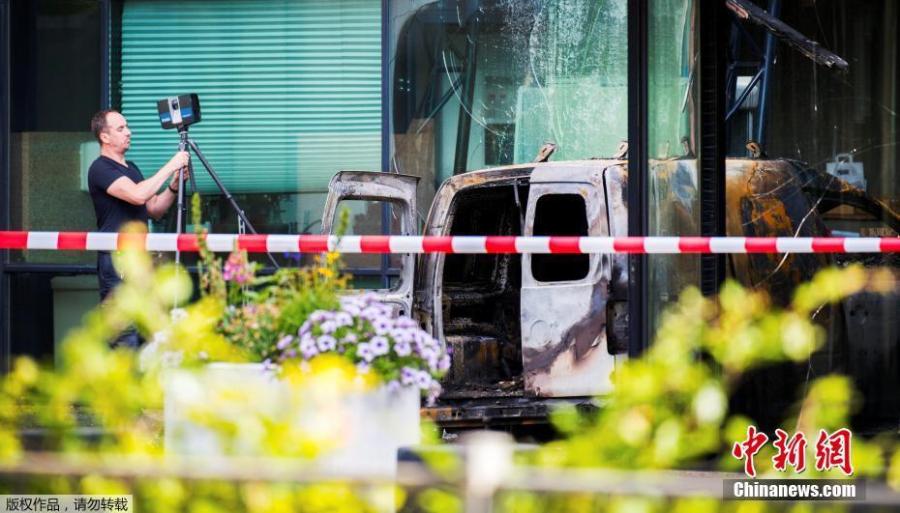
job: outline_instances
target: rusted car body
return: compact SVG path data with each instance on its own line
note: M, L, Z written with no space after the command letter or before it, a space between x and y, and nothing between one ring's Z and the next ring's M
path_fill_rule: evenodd
M411 312L431 333L452 348L452 367L444 381L445 391L437 404L425 412L447 428L543 422L552 405L560 401L593 404L612 388L611 373L627 356L627 259L625 255L425 254L401 256L399 280L392 287L378 292L402 312ZM514 165L459 174L445 181L436 193L422 235L538 235L627 236L627 162L620 160L585 160ZM727 164L727 236L812 236L828 234L817 209L822 200L809 192L826 191L833 176L821 184L810 178L816 173L788 160L728 159ZM651 163L651 187L657 206L650 223L660 235L698 235L697 160L673 159ZM371 200L391 202L399 222L399 235L416 235L416 177L382 173L341 172L332 179L323 225L326 234L331 231L339 202L346 200ZM783 301L792 287L832 261L830 256L818 254L756 254L728 256L729 274L747 285L767 288ZM698 281L692 267L676 267L683 257L661 258L652 271L668 281L666 290L676 290ZM817 320L835 329L828 311ZM890 219L896 230L896 215L873 208ZM831 352L823 360L826 367L838 359Z

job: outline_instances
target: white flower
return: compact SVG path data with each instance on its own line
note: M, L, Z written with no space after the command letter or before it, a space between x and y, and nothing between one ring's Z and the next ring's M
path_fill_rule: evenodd
M389 352L390 346L388 341L385 337L381 336L375 336L370 340L369 345L374 355L378 356L386 354Z
M309 359L318 354L318 350L317 346L316 341L313 337L306 333L301 339L300 344L300 350L304 358Z
M371 362L374 358L376 356L368 343L362 343L358 345L357 354L360 358L364 359L367 362Z
M428 390L431 386L433 381L430 375L427 371L419 371L415 377L415 382L419 389Z
M412 349L411 345L407 342L397 342L394 346L394 351L397 355L402 357L411 355Z
M364 318L373 322L376 318L382 317L382 313L380 309L373 306L365 307L360 314Z
M405 316L401 316L395 320L395 325L399 328L405 329L418 328L418 324L414 320L409 317Z
M393 323L390 318L384 316L380 316L371 320L372 324L374 330L377 335L385 335L391 330Z
M188 317L188 315L185 309L181 308L173 308L170 312L170 317L173 322L178 322Z
M325 352L334 350L337 346L337 342L335 338L329 335L323 335L317 338L317 347L320 352Z
M320 326L321 332L324 334L329 334L335 332L338 327L338 325L335 321L329 320L324 322Z
M338 312L335 316L335 322L338 327L350 326L354 324L353 316L347 312L341 311L343 312Z

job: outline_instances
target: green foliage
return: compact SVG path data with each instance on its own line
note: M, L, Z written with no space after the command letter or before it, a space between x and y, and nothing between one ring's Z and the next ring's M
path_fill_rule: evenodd
M696 289L687 289L664 315L653 345L643 356L618 366L613 377L614 387L596 413L584 414L569 406L555 410L551 420L564 437L522 457L530 465L557 467L603 467L619 469L678 469L703 468L718 460L722 470L742 471L742 463L730 455L732 443L745 440L752 419L728 413L728 401L741 377L748 372L778 362L802 362L824 343L825 332L810 319L821 308L860 291L884 291L885 276L855 266L844 269L828 269L798 288L789 309L777 309L762 292L749 290L733 282L726 283L716 299L704 298ZM503 493L503 511L717 511L721 510L766 511L767 505L753 502L725 503L708 499L683 499L666 502L655 499L619 497L608 498L580 494L538 495L526 492ZM812 381L795 418L785 419L784 430L792 434L801 430L812 448L820 429L830 432L848 426L853 407L858 401L848 377L832 375ZM878 443L855 436L852 446L852 460L856 477L880 477L886 472L889 485L900 487L900 450L886 465L884 454L894 442ZM764 477L790 477L773 469L771 457L776 453L771 442L755 456L756 470ZM837 469L821 474L809 460L803 477L845 477Z
M822 328L810 320L810 313L824 305L866 288L870 282L867 273L859 266L841 270L828 270L816 276L812 282L800 287L790 308L780 309L773 306L763 292L748 290L733 282L726 283L717 299L704 298L696 289L687 289L664 315L653 345L642 358L628 361L618 367L613 377L614 387L597 414L585 417L571 408L563 408L553 414L553 422L567 438L543 447L536 455L536 463L557 466L596 466L626 469L655 469L684 468L720 453L727 454L733 442L745 438L750 419L728 417L728 400L741 376L751 370L777 362L805 360L823 344L825 334ZM850 381L843 377L829 376L814 382L802 406L802 427L813 444L819 428L831 430L847 426L854 398ZM796 421L790 421L787 430L793 434ZM864 447L864 441L854 439L854 447ZM863 448L857 455L869 454Z
M257 276L257 263L249 262L246 251L235 249L224 262L209 249L205 239L206 231L202 224L199 197L195 195L192 212L194 225L198 227L199 264L201 296L222 304L222 311L216 331L245 353L251 361L261 362L273 357L277 342L286 335L296 334L300 326L312 311L334 309L338 307L338 292L348 288L349 278L340 272L341 263L340 254L332 252L316 257L316 264L308 268L281 268L270 276ZM341 212L338 233L343 233L348 223L348 212Z

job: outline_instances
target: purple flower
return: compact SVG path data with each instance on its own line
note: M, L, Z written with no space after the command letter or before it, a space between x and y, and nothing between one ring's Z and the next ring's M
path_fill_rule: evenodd
M395 325L399 328L405 329L418 328L418 324L414 320L409 317L405 316L401 316L395 320Z
M338 327L351 326L354 324L353 316L347 312L341 311L343 312L338 312L335 316L335 322Z
M365 362L358 362L356 366L357 371L361 374L365 374L369 372L370 368L369 364Z
M391 330L393 323L390 318L384 316L380 316L371 320L373 328L376 334L381 335L385 335Z
M425 390L429 388L432 384L433 380L430 375L427 371L419 371L415 377L415 381L418 388Z
M362 343L357 346L357 355L361 358L367 362L371 362L374 358L376 356L368 343Z
M443 372L447 371L450 368L451 362L450 356L447 354L443 354L439 359L437 367L438 371Z
M298 331L298 335L302 336L303 335L310 332L312 325L311 321L306 319L300 327Z
M360 314L362 317L372 322L376 319L382 316L381 310L373 306L365 307Z
M436 360L438 358L439 354L431 348L427 347L418 348L418 352L420 356L424 359L428 361L432 360Z
M278 350L283 350L294 341L294 337L290 335L286 335L279 340L276 346Z
M396 342L400 342L411 343L414 339L413 334L407 329L396 328L390 331L391 336Z
M401 383L396 380L390 380L386 385L389 394L395 394L400 391L401 387Z
M408 367L403 367L401 370L401 376L400 380L403 385L411 385L416 382L417 374L418 370Z
M356 343L358 340L358 336L354 333L350 332L346 334L345 334L341 341L342 343L346 343L349 344Z
M435 403L437 398L440 394L442 390L441 385L437 381L433 381L432 385L429 387L428 392L426 399L426 406L433 406Z
M388 340L382 336L377 336L370 339L369 345L372 350L373 354L377 356L383 355L388 353L390 348Z
M323 310L317 310L309 315L309 320L314 323L319 323L329 319L332 315L331 313Z
M313 337L308 334L303 336L300 342L300 350L304 358L307 359L311 358L317 354L318 354L318 350L317 346L316 341Z
M408 356L412 353L412 348L408 342L396 342L394 346L394 350L397 355L403 357Z
M328 320L321 323L320 327L322 334L329 334L334 332L338 328L338 324L332 320Z
M323 335L317 338L317 347L320 352L325 352L334 350L337 346L337 342L335 338L329 335Z

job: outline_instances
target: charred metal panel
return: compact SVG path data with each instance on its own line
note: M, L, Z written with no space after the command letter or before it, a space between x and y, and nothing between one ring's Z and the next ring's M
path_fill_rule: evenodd
M434 407L423 407L422 414L447 429L500 428L546 425L551 412L561 406L574 404L579 410L586 412L594 412L603 405L602 400L597 398L563 399L528 397L506 397L502 399L484 398L442 400L442 404Z
M332 178L322 220L322 231L326 234L333 234L337 206L341 200L363 200L395 202L400 208L402 235L416 235L416 191L419 177L377 172L351 171L341 171ZM412 254L404 254L401 259L400 281L395 289L375 291L383 301L399 306L402 312L411 312L413 299L415 260Z
M459 191L473 187L492 186L511 186L517 183L527 183L532 170L535 164L506 166L456 175L446 180L438 190L432 203L425 225L423 235L434 236L448 235L453 221L453 203ZM444 340L442 307L443 287L442 279L445 259L444 254L422 254L419 260L420 271L417 275L416 295L414 311L418 320L438 339Z
M525 254L522 261L521 323L524 381L526 393L547 397L565 397L595 395L609 391L612 385L610 378L615 366L615 357L607 348L607 306L612 263L609 255L590 254L586 277L570 281L540 281L534 271L535 255ZM565 194L583 198L587 223L587 236L607 236L609 232L603 177L603 172L609 161L590 161L536 168L532 173L526 219L525 236L534 235L538 202L544 197Z
M792 47L808 58L819 64L844 71L849 68L849 64L841 57L821 47L819 43L806 37L795 29L748 0L727 0L725 4L739 19L748 20L763 27L784 43Z
M613 237L628 237L627 182L628 184L627 162L619 161L605 168L603 177L606 196L609 235ZM614 301L627 301L628 295L628 256L624 254L617 254L612 256L612 266L610 299Z

